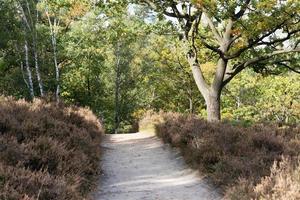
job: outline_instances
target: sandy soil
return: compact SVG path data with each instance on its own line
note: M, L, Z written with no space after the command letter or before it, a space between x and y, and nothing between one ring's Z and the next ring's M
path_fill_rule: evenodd
M157 138L148 134L142 133L136 133L134 134L128 134L106 135L102 145L104 150L102 161L101 160L103 172L98 190L95 194L95 200L206 200L221 199L215 190L206 183L208 182L195 171L188 168L180 155L177 151L164 144Z

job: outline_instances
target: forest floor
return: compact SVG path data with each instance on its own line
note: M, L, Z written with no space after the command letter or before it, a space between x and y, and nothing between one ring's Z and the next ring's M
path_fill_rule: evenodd
M197 171L191 169L185 164L183 159L178 151L163 143L159 139L152 135L144 133L137 133L133 134L124 134L106 135L102 144L102 148L104 152L102 157L101 164L103 172L100 179L99 188L95 194L95 200L210 200L221 199L216 189L213 188L204 177L201 177Z

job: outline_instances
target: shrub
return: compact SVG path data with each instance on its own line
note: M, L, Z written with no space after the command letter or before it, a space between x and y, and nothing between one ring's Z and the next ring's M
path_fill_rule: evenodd
M160 114L156 114L154 111L150 110L148 111L146 111L144 115L142 117L138 124L139 127L138 128L140 132L153 132L155 128L155 124L157 124L161 122L162 118ZM164 112L160 112L161 114Z
M99 170L99 146L101 139L102 127L96 116L89 109L71 106L67 107L62 104L48 103L41 100L35 100L31 103L21 100L17 101L9 97L1 97L0 106L0 199L48 199L63 200L70 199L83 199L87 198L89 193L94 187Z
M288 127L280 128L273 125L263 125L257 124L250 127L234 126L229 123L210 123L193 115L184 115L176 113L162 113L156 114L152 113L152 116L147 116L147 121L154 126L157 136L161 137L164 142L169 143L173 146L180 149L186 161L193 166L209 176L215 184L222 187L226 199L248 199L255 198L268 199L274 196L266 192L269 188L257 190L262 187L256 184L271 185L275 185L274 181L278 184L272 176L273 171L278 169L271 169L274 162L281 162L282 156L289 157L293 160L300 154L300 142L299 138L300 132L300 127ZM266 179L262 178L270 176L273 182L266 183ZM299 189L300 187L299 182L293 181ZM159 118L161 120L155 120L151 123L151 118L155 119ZM272 196L264 196L265 193ZM288 171L282 171L283 174ZM286 175L285 178L290 178Z
M276 161L272 167L270 176L262 178L261 182L255 186L254 190L257 199L279 200L283 200L287 199L292 200L300 199L300 156L294 165L292 160L287 158L283 158L281 162L278 165Z

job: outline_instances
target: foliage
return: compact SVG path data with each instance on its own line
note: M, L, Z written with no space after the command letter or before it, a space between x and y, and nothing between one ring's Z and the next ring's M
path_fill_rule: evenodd
M138 33L136 27L142 24L136 16L127 16L116 10L117 17L111 17L111 10L100 10L87 14L81 21L72 24L67 41L67 46L65 46L66 54L69 57L70 61L66 66L63 72L63 91L62 95L67 101L89 106L99 115L104 119L108 131L113 131L115 123L118 123L127 125L132 123L132 119L131 115L138 105L138 94L143 73L140 65L136 61L139 48L142 40L146 36ZM114 122L117 114L118 122ZM76 43L81 40L80 44ZM82 38L83 34L86 37ZM118 93L117 97L114 95Z
M164 15L166 19L173 19L177 34L181 39L181 44L183 48L179 51L184 54L189 65L198 88L206 103L207 119L210 121L219 121L221 118L221 96L223 88L240 73L246 69L252 68L255 71L263 74L272 73L280 73L289 70L299 73L299 39L300 27L298 11L300 4L296 1L258 1L254 0L240 1L196 1L187 1L165 0L160 1L152 0L133 1L142 4L160 15ZM210 67L213 72L213 77L207 79L204 72L205 66L210 61ZM165 33L170 34L170 30Z
M299 106L300 98L299 86L300 88L300 79L299 75L291 73L278 76L271 75L267 76L257 75L250 71L246 71L239 75L225 90L223 96L223 115L225 119L239 121L239 120L252 122L267 121L273 121L282 124L298 123L300 119Z
M261 199L284 198L296 194L292 184L298 185L298 169L293 156L299 155L299 128L290 127L300 122L300 96L299 59L299 1L251 0L242 1L206 0L181 1L177 0L116 0L112 1L86 0L0 0L0 94L20 99L24 98L34 102L16 101L11 98L0 97L0 199L83 199L92 187L98 163L99 133L103 131L96 117L88 110L73 106L67 107L34 99L31 94L29 80L32 72L33 91L36 97L41 96L40 83L44 88L46 98L53 99L59 85L61 89L60 98L68 105L87 106L101 119L108 133L129 132L137 131L136 122L144 113L146 117L140 123L141 130L150 131L156 127L157 134L166 141L181 148L187 160L201 170L210 174L215 182L222 185L228 198L244 199L255 198ZM217 106L221 103L221 111L225 124L211 124L195 116L208 116L209 99L215 100ZM282 162L279 167L270 168L277 160ZM281 128L262 124L276 122ZM164 114L169 111L182 114ZM287 191L284 195L281 190Z
M44 0L40 1L26 0L19 1L11 0L0 0L0 12L1 16L0 27L0 93L20 98L30 99L28 84L28 75L25 69L25 53L24 49L25 39L29 42L29 67L33 77L34 93L39 96L38 83L36 77L33 40L30 36L31 32L26 29L18 2L25 6L29 3L31 12L25 14L34 17L36 25L38 61L45 91L50 96L55 93L56 86L59 82L61 89L61 97L66 103L90 107L98 117L102 118L108 132L114 132L116 124L120 124L118 132L126 132L133 131L133 126L136 122L138 113L142 113L149 109L190 113L206 116L207 103L199 92L185 54L186 48L182 41L182 36L178 24L175 20L165 16L160 12L155 12L152 7L146 6L140 1L133 5L130 1L76 1L72 0L54 1ZM270 70L271 63L265 61L254 66L256 72L263 73L258 74L249 69L236 76L225 88L222 93L222 112L224 119L231 120L235 123L244 122L248 124L261 121L275 121L281 123L299 123L299 76L295 73L287 73L287 68L282 66L274 70ZM285 11L283 15L281 10L293 12L298 5L293 0L277 6L273 1L251 1L251 6L257 10L257 15L247 13L248 19L240 18L233 28L233 35L241 34L240 38L233 43L233 47L229 53L233 53L272 28L279 20L288 18ZM218 19L227 19L230 12L243 2L237 1L194 1L192 5L200 10L205 6L207 11L211 15L214 24L221 33L223 25ZM219 56L207 48L201 39L196 38L195 45L199 48L198 57L204 77L207 83L212 84ZM241 57L227 66L232 67L244 60L266 52L271 52L270 47L242 52ZM198 31L201 36L205 35L210 46L216 42L208 24L203 22ZM52 28L55 32L57 60L61 76L57 82L53 56L51 34ZM290 64L297 70L297 56L288 58L293 60ZM47 12L52 22L57 21L56 26L51 28L47 16ZM288 21L289 30L297 30L297 24L293 25ZM269 39L279 39L272 32ZM243 23L252 28L246 30ZM118 59L120 71L116 70ZM171 6L167 2L164 6ZM278 61L274 58L269 61ZM254 28L259 23L259 28ZM269 75L271 71L275 75Z
M0 105L0 199L69 199L81 199L86 198L95 185L97 178L99 166L99 146L101 135L103 132L102 127L98 120L90 110L73 106L69 107L52 103L45 103L44 101L36 99L33 103L29 103L22 100L17 101L10 97L6 98L1 96Z

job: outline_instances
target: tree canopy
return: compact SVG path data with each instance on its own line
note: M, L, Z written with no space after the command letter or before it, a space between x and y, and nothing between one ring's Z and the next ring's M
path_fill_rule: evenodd
M299 73L299 66L297 62L299 58L299 33L300 29L299 24L299 14L296 12L300 9L298 1L279 1L274 0L260 1L251 0L243 1L184 1L166 0L162 1L148 0L143 1L151 9L168 17L177 19L178 32L185 47L183 51L187 59L192 70L195 81L207 104L208 118L211 121L220 120L220 98L222 89L238 74L245 69L251 67L260 72L273 71L273 67L277 67L275 70L278 74L278 67L288 69ZM201 56L207 51L213 56L209 59L216 65L213 81L209 84L203 74L201 67L207 60Z
M96 114L104 120L108 132L133 131L137 118L147 110L160 110L193 113L206 117L212 121L221 119L221 113L224 119L252 122L267 120L283 123L299 122L299 89L300 85L299 46L300 17L298 11L300 7L299 1L293 0L284 1L266 0L227 1L217 0L212 1L200 0L189 1L181 0L148 0L88 1L66 0L62 1L44 0L0 0L0 93L30 100L36 97L48 98L65 103L91 107Z

